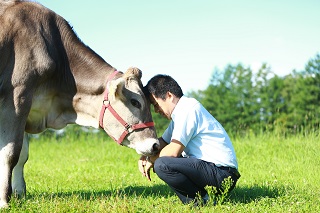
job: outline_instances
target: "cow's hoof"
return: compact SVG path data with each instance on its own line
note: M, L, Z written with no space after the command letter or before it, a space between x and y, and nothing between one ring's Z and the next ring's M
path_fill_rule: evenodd
M8 203L4 202L5 201L0 201L0 210L3 209L5 209L9 207Z

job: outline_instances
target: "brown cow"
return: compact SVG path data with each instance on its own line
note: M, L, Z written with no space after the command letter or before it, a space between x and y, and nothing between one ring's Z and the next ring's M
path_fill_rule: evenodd
M12 193L22 196L26 193L26 188L23 173L23 167L28 158L28 143L24 133L39 133L48 128L60 129L71 123L104 129L110 136L123 145L135 149L139 154L152 155L158 151L159 142L156 135L150 111L150 104L146 99L142 91L141 72L138 68L129 68L125 74L118 72L91 49L82 43L65 20L50 10L37 3L23 1L5 0L0 0L0 143L0 208L7 207Z

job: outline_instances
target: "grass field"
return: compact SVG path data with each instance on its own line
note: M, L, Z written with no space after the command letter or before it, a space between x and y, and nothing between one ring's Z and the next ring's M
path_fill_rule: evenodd
M137 168L137 161L139 157L134 150L120 146L112 141L103 139L96 134L83 135L77 136L68 135L58 139L54 137L37 139L32 139L30 143L30 157L25 169L25 174L27 185L27 197L21 200L11 199L11 208L0 212L122 212L238 212L320 212L320 156L318 152L320 148L320 140L318 136L314 135L285 138L268 135L233 140L237 155L242 176L233 192L220 204L214 206L210 203L206 206L199 208L188 205L182 205L179 200L168 187L153 173L151 183L142 177Z

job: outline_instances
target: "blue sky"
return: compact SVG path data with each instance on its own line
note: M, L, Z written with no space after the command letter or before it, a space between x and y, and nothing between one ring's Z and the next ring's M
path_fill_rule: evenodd
M38 2L51 9L66 19L74 28L81 40L99 54L110 64L119 70L124 71L131 66L136 66L143 71L143 81L144 85L152 76L160 73L170 75L176 79L185 92L192 90L204 89L209 85L209 81L215 68L222 70L229 64L241 63L255 70L264 62L268 64L274 72L281 76L288 74L294 69L302 70L309 59L320 53L320 0L314 0L227 0L130 0L93 0L89 1L65 0L39 0Z

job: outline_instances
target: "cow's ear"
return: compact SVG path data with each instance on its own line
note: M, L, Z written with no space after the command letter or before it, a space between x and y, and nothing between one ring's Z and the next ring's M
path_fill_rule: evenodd
M142 78L142 72L139 68L133 67L129 67L131 68L128 68L124 75L124 78L128 78L133 77L140 79Z
M111 100L115 100L117 98L123 101L125 100L125 98L122 92L125 84L125 82L123 78L118 78L118 79L110 81L108 85L109 89L108 87L109 92L108 97Z

